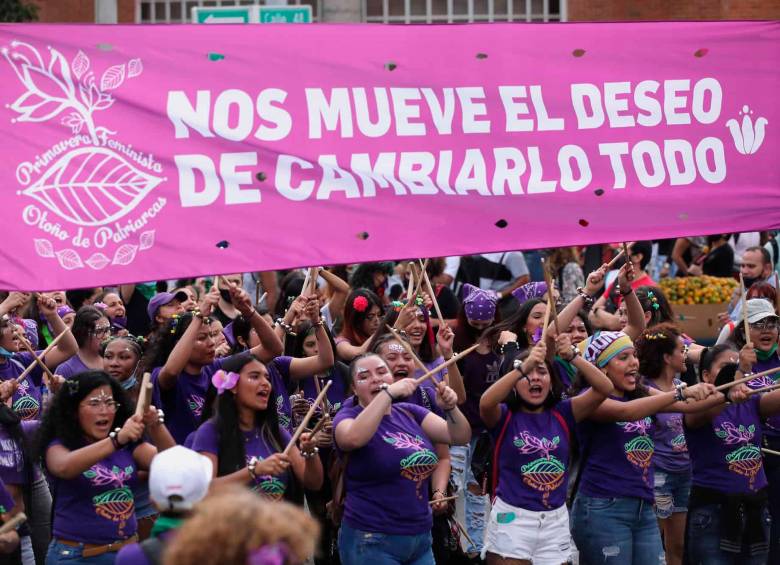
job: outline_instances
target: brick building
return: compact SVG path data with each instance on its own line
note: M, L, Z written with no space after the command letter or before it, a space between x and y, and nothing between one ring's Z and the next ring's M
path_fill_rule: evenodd
M615 21L780 19L780 0L288 0L288 4L308 4L312 6L315 19L319 21L355 21L389 23L447 23L505 21L535 22L558 21ZM41 22L60 22L177 23L187 22L193 6L236 5L263 4L266 0L33 0L40 8L39 14Z

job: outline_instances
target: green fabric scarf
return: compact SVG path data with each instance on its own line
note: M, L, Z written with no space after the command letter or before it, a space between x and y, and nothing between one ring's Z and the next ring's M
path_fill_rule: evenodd
M151 532L151 536L157 537L167 531L179 528L183 524L184 520L183 518L161 515L156 520Z
M755 351L757 358L761 362L769 360L773 356L774 356L777 351L778 347L778 343L775 343L770 350L766 351L762 351L757 349Z

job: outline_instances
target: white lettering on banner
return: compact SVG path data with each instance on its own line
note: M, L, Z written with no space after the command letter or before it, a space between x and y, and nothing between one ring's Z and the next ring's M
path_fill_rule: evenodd
M603 96L598 86L590 83L575 83L570 86L571 102L577 118L578 129L593 129L601 127L606 122L610 128L634 127L635 121L640 125L650 127L658 125L663 121L667 125L686 125L691 123L691 114L701 124L711 124L720 116L722 105L722 88L716 79L707 77L694 83L693 93L689 96L691 80L687 79L665 80L663 84L653 81L641 81L633 91L633 103L639 111L636 120L630 112L629 103L631 91L631 82L605 82ZM657 101L659 87L662 87L662 101ZM709 100L709 107L705 107L707 97ZM689 98L691 107L688 111Z
M527 91L525 86L498 86L499 93L504 109L506 121L506 132L555 131L564 131L564 118L550 118L542 96L542 87L538 85L533 85L528 88L534 113L538 118L538 125L532 118L519 118L520 115L530 115L528 104L519 100L526 98Z
M211 91L197 90L195 106L184 91L169 91L167 99L167 113L169 120L174 124L175 139L189 139L191 129L207 138L218 136L231 141L244 141L254 132L254 138L265 141L279 141L289 135L292 125L292 116L281 106L287 98L287 92L274 88L261 90L253 103L250 95L242 90L228 89L221 92L216 98L212 117L211 98ZM260 120L259 125L254 124L256 117ZM214 131L209 128L210 123Z
M220 177L225 188L225 203L229 205L234 204L257 203L261 201L260 190L255 188L251 189L241 188L241 185L252 185L252 176L250 171L236 171L237 167L255 166L257 162L257 154L253 152L227 153L221 155L218 176L213 161L206 155L181 155L175 156L175 161L179 171L179 195L183 207L207 206L214 203L219 196L221 189ZM196 178L196 170L204 180L201 184Z

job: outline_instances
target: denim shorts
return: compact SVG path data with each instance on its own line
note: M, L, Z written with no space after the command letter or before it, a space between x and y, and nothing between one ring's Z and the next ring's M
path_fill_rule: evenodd
M691 486L691 475L689 471L678 473L667 472L660 469L656 468L654 476L654 486L655 512L658 519L665 519L670 517L675 513L687 513Z

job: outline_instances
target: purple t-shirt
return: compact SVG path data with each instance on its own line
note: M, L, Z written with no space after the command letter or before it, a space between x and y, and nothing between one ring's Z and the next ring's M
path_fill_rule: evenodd
M766 486L767 480L764 471L760 447L762 436L761 421L759 409L760 397L753 395L744 403L729 405L709 424L696 428L686 427L685 431L692 462L692 484L716 490L727 494L752 493Z
M330 412L335 413L339 410L347 395L345 383L345 375L334 367L326 376L315 376L303 379L299 381L302 395L308 402L311 406L319 393L315 380L319 383L319 390L322 390L329 380L332 380L332 384L327 392L327 400L330 407ZM348 373L348 369L338 361L337 364L342 366L344 371ZM319 414L321 410L318 406L317 413Z
M652 431L652 436L654 444L653 465L666 472L673 473L690 473L691 466L685 434L683 428L683 414L674 412L667 413L657 413ZM647 386L658 389L657 385L649 379L645 379ZM674 384L680 383L680 379L674 379Z
M50 475L50 481L54 501L52 530L54 538L93 544L107 544L130 537L136 533L137 528L134 499L132 488L137 483L137 468L131 452L140 444L134 443L110 455L83 472L73 479L63 479ZM61 444L60 440L55 440L50 446Z
M290 367L293 357L285 356L281 356L275 358L267 367L272 387L272 391L275 398L275 405L281 429L285 430L290 434L294 433L295 427L292 416L292 409L289 397L287 393L287 385L290 380Z
M0 480L0 514L5 514L9 512L13 509L15 505L13 499L11 495L7 489L1 478Z
M42 400L41 391L43 370L37 364L20 384L12 399L12 408L22 420L35 420L39 419ZM13 356L0 366L0 381L15 379L33 362L33 356L28 352L13 353ZM42 351L37 351L39 356Z
M68 379L79 373L92 370L92 369L85 365L85 364L77 354L71 357L59 365L57 367L54 373Z
M217 358L210 364L203 367L198 375L192 375L184 371L180 373L173 388L165 390L160 387L159 376L162 367L155 368L152 373L153 393L152 403L156 406L162 408L165 414L166 425L177 444L183 444L189 434L197 428L201 421L203 406L212 375L221 368L225 358Z
M392 405L391 414L383 417L376 432L365 446L349 452L345 478L346 491L344 521L351 527L359 530L394 535L415 535L430 531L432 527L432 516L428 501L430 477L438 463L433 445L422 430L421 423L430 412L422 407L408 403L397 403ZM356 418L363 409L359 404L342 407L334 419L334 432L343 420Z
M638 498L652 502L654 498L653 488L654 484L651 463L654 450L652 435L653 421L649 416L641 420L630 422L603 422L586 420L578 424L578 434L581 444L580 452L584 454L580 491L583 495L598 498L611 498L615 497ZM609 397L614 400L623 402L627 399L616 397Z
M27 472L21 447L17 441L11 438L4 426L0 426L0 479L7 484L28 486ZM40 425L39 420L21 422L22 432L26 439L30 439L34 437ZM33 465L33 480L37 479L39 475L37 466Z
M762 372L769 369L778 368L778 372L754 380L748 381L747 386L752 389L757 389L777 383L780 379L780 358L776 352L775 354L765 361L759 361L753 366L752 371L754 373ZM776 440L780 440L780 415L772 415L763 421L762 425L764 434Z
M247 479L247 485L253 490L272 500L281 500L291 480L290 469L282 475L278 476L265 475L256 477L253 485ZM242 432L245 440L245 456L247 465L254 456L262 460L279 451L261 431L256 429L249 432ZM209 420L198 429L192 447L193 451L209 453L219 457L219 434L214 420ZM291 438L290 434L280 426L283 443L280 447L282 451Z
M440 371L419 385L411 396L405 399L404 402L413 403L426 409L436 414L441 417L444 417L444 411L440 408L436 402L436 384L444 379L446 373L446 369ZM427 368L427 372L444 362L443 357L439 357L430 363L423 363ZM424 374L423 369L417 368L413 376L417 378Z
M512 414L499 450L499 455L497 496L510 505L535 512L558 508L564 505L567 493L570 434L576 424L571 407L571 400L567 399L558 403L555 408L538 413L528 413L518 410ZM500 421L490 432L496 442L504 425L508 412L508 407L502 403Z
M479 402L482 395L500 376L500 368L501 358L495 353L491 351L485 355L474 351L466 356L459 364L460 371L463 378L466 395L466 402L459 407L471 426L473 436L485 430L485 425L482 421L479 414Z

